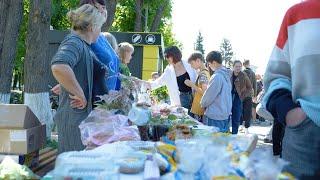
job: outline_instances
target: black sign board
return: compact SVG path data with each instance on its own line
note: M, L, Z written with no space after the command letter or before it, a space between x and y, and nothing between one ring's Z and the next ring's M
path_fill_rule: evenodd
M126 32L111 32L116 38L118 42L119 43L124 42L128 42L134 45L152 45L161 46L161 42L162 42L161 38L162 38L160 33L148 33Z

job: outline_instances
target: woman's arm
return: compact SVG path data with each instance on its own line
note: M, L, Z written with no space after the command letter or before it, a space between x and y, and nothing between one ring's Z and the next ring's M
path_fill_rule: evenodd
M59 83L62 86L71 94L70 97L72 99L71 104L72 107L82 109L86 107L87 103L87 101L83 91L78 82L73 71L69 65L61 64L55 64L51 66L52 72L55 78Z
M196 86L192 81L187 79L184 83L188 86L195 90L197 92L201 94L203 94L207 88L207 84L203 83L202 82L201 87Z
M161 76L157 79L155 81L151 81L149 82L150 86L150 87L152 90L156 89L165 85L167 85L167 76L170 74L168 74L169 72L166 68L165 70Z

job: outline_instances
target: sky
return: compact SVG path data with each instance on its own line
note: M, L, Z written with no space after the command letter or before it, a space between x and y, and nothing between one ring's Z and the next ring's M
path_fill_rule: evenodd
M284 15L288 8L297 3L301 2L301 0L173 0L173 11L172 15L173 31L177 40L183 44L183 58L187 58L193 51L195 41L200 30L204 38L204 45L205 53L214 50L218 50L223 38L229 39L232 45L233 50L235 54L234 58L239 60L250 59L251 64L258 67L257 73L262 74L265 70L269 58L272 50L275 44L279 29Z

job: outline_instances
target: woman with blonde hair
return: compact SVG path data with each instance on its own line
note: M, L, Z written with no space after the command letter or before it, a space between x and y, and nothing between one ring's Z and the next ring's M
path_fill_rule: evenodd
M72 30L70 34L65 37L51 62L52 73L61 86L59 107L55 116L59 137L59 153L70 151L76 151L84 149L81 139L80 131L78 126L88 115L92 110L93 68L94 61L98 61L90 48L90 44L96 41L101 31L101 27L106 20L106 16L99 12L97 8L89 4L85 4L77 9L70 11L67 15L72 25Z
M120 68L120 73L126 76L131 76L131 73L129 67L127 66L130 62L132 58L132 55L134 51L134 47L129 43L127 42L123 42L119 44L118 49L118 55L121 61Z

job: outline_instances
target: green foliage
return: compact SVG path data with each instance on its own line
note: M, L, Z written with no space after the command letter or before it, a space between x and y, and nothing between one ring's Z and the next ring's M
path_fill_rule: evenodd
M233 61L232 62L233 52L231 42L227 39L223 39L222 44L221 42L220 48L223 60L225 62L225 66L230 67L232 67Z
M46 146L44 147L50 147L54 149L58 149L58 142L56 140L52 140L48 139L46 141Z
M203 56L205 53L204 47L203 44L203 37L200 31L199 32L195 45L195 50L196 50L202 53Z
M172 26L172 22L165 22L165 24L161 27L160 28L160 32L161 32L163 36L164 44L166 47L176 45L174 46L178 46L181 50L183 47L182 43L175 39L175 35L173 33Z
M10 104L23 104L23 95L22 91L11 91L10 102Z
M151 91L151 95L157 102L164 101L168 100L169 96L168 94L168 90L166 86L162 86L162 87L155 89Z
M135 16L135 1L133 0L119 0L117 6L116 10L115 17L113 24L110 30L110 31L114 31L131 32L134 30Z
M52 0L52 6L51 4L52 10L51 25L52 25L54 29L61 30L65 30L69 28L70 28L70 23L66 15L70 10L75 8L78 6L79 2L79 0Z
M134 30L135 18L136 14L135 9L135 0L119 0L117 6L115 17L113 24L110 30L110 31L114 31L131 32ZM169 0L160 0L156 1L152 0L146 0L145 2L144 0L144 5L142 11L143 16L145 16L145 8L148 7L148 21L147 23L149 28L149 30L151 26L157 10L159 6L163 3L167 2ZM167 20L171 19L172 4L170 0L170 2L166 7L164 11L162 19L160 25L160 29L162 28L161 27L165 26ZM145 21L145 17L142 17L142 25L144 25Z

